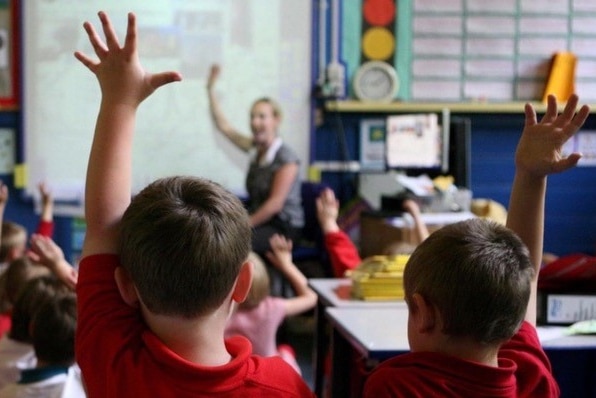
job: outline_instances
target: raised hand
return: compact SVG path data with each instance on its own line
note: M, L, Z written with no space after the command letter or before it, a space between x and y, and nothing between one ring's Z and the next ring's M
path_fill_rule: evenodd
M38 184L38 187L40 194L42 208L43 207L47 206L53 203L53 198L51 192L48 188L46 184L42 182Z
M571 95L562 113L558 113L556 97L549 94L546 113L538 123L535 109L529 104L525 105L525 126L516 151L515 160L518 170L529 173L535 176L543 176L564 171L575 166L581 157L580 153L573 153L566 157L562 156L562 147L581 127L589 115L589 107L585 104L576 112L578 101L578 95Z
M47 267L61 280L73 289L76 285L78 277L77 271L65 260L63 251L51 238L37 234L33 234L30 239L30 249L27 254L30 259L35 262L43 265Z
M102 101L107 101L131 105L135 107L159 87L168 83L181 80L181 75L177 72L150 73L144 70L138 58L137 45L137 36L136 19L134 13L129 13L127 31L123 47L120 46L118 38L106 13L98 12L105 37L105 43L99 36L92 24L86 21L83 25L99 62L93 59L79 51L75 52L75 57L97 76L102 93Z
M213 87L218 78L220 74L221 69L219 65L215 64L213 64L210 69L210 71L207 82L207 88L210 89Z
M9 191L7 186L1 181L0 182L0 209L4 209L8 202L9 196Z
M339 211L339 202L336 198L332 189L328 188L325 188L316 200L317 216L321 228L325 233L334 232L340 229L337 222Z
M283 271L283 269L289 266L293 266L292 259L292 241L283 236L278 234L274 234L270 239L271 250L266 253L267 258L272 262L275 267Z

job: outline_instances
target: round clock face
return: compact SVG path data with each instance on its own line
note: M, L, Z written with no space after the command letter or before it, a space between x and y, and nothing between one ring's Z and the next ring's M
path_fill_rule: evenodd
M393 67L385 62L377 61L370 61L362 65L356 73L353 84L354 91L358 99L364 100L381 101L391 101L395 95L398 87L398 80L397 75Z

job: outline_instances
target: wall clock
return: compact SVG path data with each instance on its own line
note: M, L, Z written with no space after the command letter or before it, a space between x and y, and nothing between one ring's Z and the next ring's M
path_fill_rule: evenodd
M381 61L369 61L362 64L356 72L353 79L353 89L356 97L363 101L390 102L395 96L399 86L399 80L395 69L388 63Z

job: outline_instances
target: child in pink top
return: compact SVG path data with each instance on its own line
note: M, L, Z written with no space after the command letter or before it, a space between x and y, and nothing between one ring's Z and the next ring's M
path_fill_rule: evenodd
M296 295L290 298L276 297L270 295L270 281L267 270L262 260L255 252L248 258L253 262L254 268L252 285L246 300L238 305L237 309L231 316L226 328L226 337L238 334L245 336L252 342L254 355L269 356L279 355L285 360L301 375L301 372L291 347L284 345L278 346L276 342L277 331L285 318L297 315L311 309L316 305L317 295L308 285L307 279L294 264L291 256L292 242L281 235L275 234L270 239L271 251L267 253L267 257L289 282Z

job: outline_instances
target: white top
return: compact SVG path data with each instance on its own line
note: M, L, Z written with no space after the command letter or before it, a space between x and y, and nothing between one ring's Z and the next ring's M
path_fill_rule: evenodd
M14 383L9 384L0 390L0 397L5 398L86 398L86 395L83 386L79 367L75 365L69 368L67 373L58 374L36 382L22 384Z
M32 345L18 342L10 338L5 334L0 340L0 389L10 383L16 382L19 380L21 371L25 369L34 368L37 363L33 347Z

